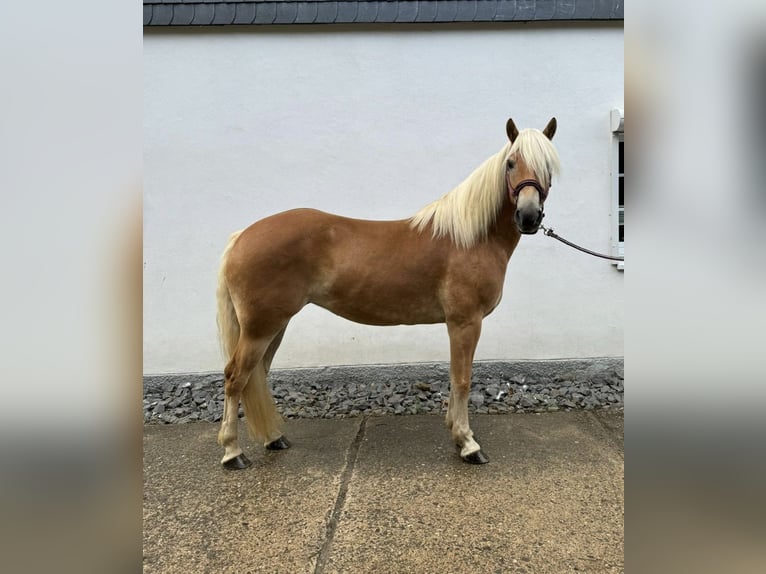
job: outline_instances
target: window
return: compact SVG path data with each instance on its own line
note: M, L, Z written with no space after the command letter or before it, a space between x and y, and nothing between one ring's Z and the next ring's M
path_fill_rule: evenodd
M612 178L611 219L611 247L612 255L619 256L624 256L624 113L622 109L612 109L611 114L611 128L613 139L611 168ZM617 270L624 270L624 262L616 262Z

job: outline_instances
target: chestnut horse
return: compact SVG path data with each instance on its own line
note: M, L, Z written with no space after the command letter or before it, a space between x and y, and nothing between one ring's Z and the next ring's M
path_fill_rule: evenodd
M559 157L551 142L557 125L554 117L542 132L535 129L518 130L510 118L505 127L510 142L471 173L464 182L408 219L395 221L372 221L347 218L311 209L296 209L270 216L231 236L223 254L217 293L219 333L226 358L224 414L218 440L225 450L221 464L227 469L242 469L251 464L239 447L237 429L240 398L253 436L271 450L290 447L280 430L281 420L267 384L267 374L290 318L310 302L347 319L369 325L425 324L446 323L450 342L450 391L446 423L464 461L479 464L489 461L470 430L467 408L473 359L483 319L500 303L507 264L522 235L538 231L552 176L558 172Z

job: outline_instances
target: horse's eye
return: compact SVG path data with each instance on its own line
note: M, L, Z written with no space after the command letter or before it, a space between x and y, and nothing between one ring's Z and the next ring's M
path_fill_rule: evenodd
M515 164L511 159L507 160L507 166L508 170L510 170L514 169L515 165Z

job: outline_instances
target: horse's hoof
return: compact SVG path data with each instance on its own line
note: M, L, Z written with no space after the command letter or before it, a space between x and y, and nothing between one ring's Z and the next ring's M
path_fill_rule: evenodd
M252 462L243 454L239 454L239 455L222 463L222 466L227 470L242 470L247 468L251 466Z
M471 464L485 464L489 462L488 457L480 450L474 452L462 457L463 460Z
M291 444L283 435L277 439L271 442L266 445L266 449L274 451L279 450L284 450L290 448Z

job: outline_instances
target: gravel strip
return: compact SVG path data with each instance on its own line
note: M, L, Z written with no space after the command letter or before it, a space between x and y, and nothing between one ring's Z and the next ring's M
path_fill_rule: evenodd
M287 418L342 418L369 415L445 414L449 390L447 365L437 364L409 369L405 366L389 369L351 369L353 374L333 368L308 370L276 371L270 375L270 385L280 412ZM620 409L624 408L624 373L621 365L610 364L605 367L591 367L549 374L523 375L510 371L507 376L499 367L476 367L469 399L469 413L501 414L519 412L535 413L573 410ZM177 424L204 420L214 422L221 421L224 395L222 374L146 378L144 384L143 408L145 424Z

